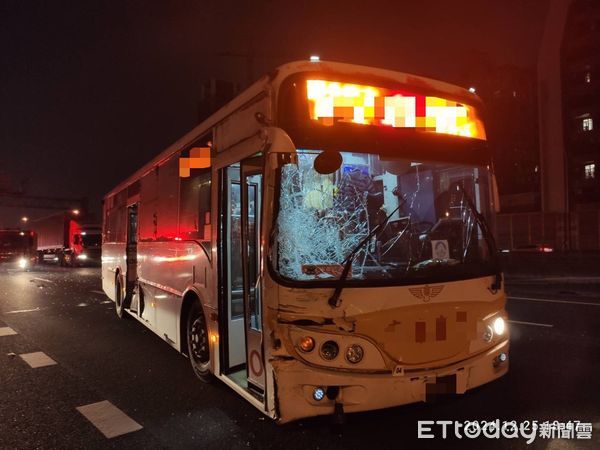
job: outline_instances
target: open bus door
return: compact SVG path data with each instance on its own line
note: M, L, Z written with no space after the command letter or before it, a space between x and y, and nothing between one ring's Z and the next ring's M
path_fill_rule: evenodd
M124 307L129 308L131 303L137 281L137 252L138 230L138 203L135 203L127 207L127 224L126 247L126 271L125 290Z
M263 346L261 303L260 254L261 248L260 244L263 176L263 157L255 157L243 161L241 169L243 231L242 235L243 249L244 287L244 302L248 387L262 394L264 393L264 385L265 373L263 361Z
M239 385L263 398L265 374L262 344L262 326L260 281L260 240L263 179L263 157L253 157L223 169L221 173L222 200L220 217L222 222L220 228L221 232L219 289L221 294L220 299L221 334L224 338L221 342L221 370Z

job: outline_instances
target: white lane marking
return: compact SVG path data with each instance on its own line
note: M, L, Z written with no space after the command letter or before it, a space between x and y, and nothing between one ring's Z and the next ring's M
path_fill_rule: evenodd
M588 302L570 301L562 300L544 299L524 297L517 297L509 296L506 298L516 300L533 301L542 302L555 303L570 304L574 304L592 306L600 306L600 303Z
M85 307L89 305L86 303L80 303L75 306L80 307Z
M22 354L18 355L32 368L36 368L48 366L57 364L58 363L42 352L34 352L32 353Z
M35 277L33 278L32 279L32 280L36 280L45 282L54 283L54 281L47 279L43 278Z
M111 438L136 431L144 428L140 424L136 422L108 401L103 401L78 407L76 409L98 429L106 438Z
M42 310L38 307L31 309L16 310L10 311L3 313L4 314L13 314L31 312L39 311Z
M103 301L99 302L102 304L113 303L111 300L105 300Z
M16 335L17 333L16 331L9 327L0 327L0 337L5 336Z
M104 295L102 296L106 295L105 292L97 290L93 290L89 292L93 293L98 294L100 295Z
M550 324L536 323L532 322L520 321L512 320L508 320L509 323L525 325L539 326L544 327L552 327L555 325Z

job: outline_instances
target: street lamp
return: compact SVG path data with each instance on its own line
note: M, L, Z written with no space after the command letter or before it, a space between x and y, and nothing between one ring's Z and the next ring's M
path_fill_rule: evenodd
M21 220L23 223L27 223L29 219L28 218L27 216L23 216L21 219Z
M80 214L80 210L78 209L73 209L72 212L73 215L78 215Z

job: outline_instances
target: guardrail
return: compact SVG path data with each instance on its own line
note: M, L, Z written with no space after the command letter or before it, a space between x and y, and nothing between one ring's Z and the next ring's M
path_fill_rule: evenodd
M558 213L522 213L498 214L496 224L496 238L499 249L513 250L527 245L538 244L548 245L555 250L600 250L600 209L591 211L583 211L566 214Z

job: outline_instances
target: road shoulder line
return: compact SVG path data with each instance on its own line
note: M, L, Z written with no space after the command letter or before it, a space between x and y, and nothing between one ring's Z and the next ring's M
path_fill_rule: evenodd
M591 306L600 306L600 303L588 302L573 301L561 300L549 299L545 299L526 297L510 296L506 296L510 300L517 300L530 301L543 302L554 303L569 304L573 304Z

